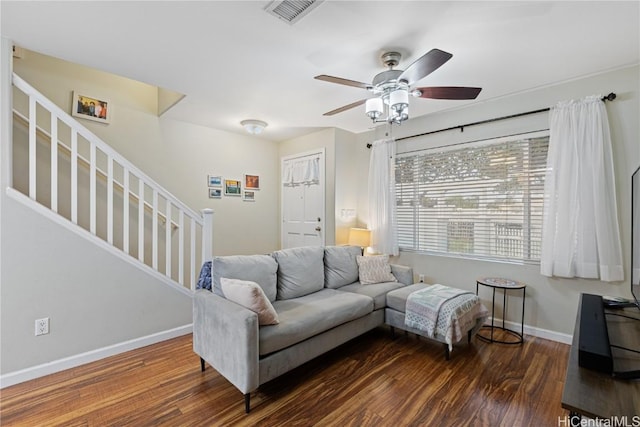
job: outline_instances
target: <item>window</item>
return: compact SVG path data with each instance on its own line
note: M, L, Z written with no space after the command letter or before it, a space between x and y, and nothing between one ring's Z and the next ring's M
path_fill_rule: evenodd
M478 258L530 261L539 261L540 255L544 181L548 146L548 134L535 133L523 136L504 138L446 148L422 150L398 155L396 161L396 185L399 245L402 250L448 254Z

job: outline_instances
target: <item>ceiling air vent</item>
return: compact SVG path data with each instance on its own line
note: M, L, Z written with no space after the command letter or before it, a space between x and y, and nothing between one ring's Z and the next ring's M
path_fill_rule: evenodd
M324 1L325 0L274 0L264 9L270 14L290 24L293 24L299 20Z

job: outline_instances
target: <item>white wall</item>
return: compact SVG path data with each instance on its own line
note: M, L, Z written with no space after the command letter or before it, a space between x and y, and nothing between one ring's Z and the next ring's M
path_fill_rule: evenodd
M631 233L630 176L640 164L639 97L640 69L636 66L617 70L474 105L420 118L410 120L394 130L394 136L398 138L477 121L549 107L561 100L581 98L588 95L616 92L617 100L606 104L611 130L616 179L618 216L624 256L625 280L621 282L605 283L597 280L548 278L539 274L539 266L471 260L402 252L397 262L413 266L415 275L424 274L427 282L444 284L475 291L475 278L483 276L500 276L509 277L527 283L525 324L535 328L569 334L573 332L580 293L592 293L630 297L630 237ZM398 152L499 136L548 128L547 113L466 128L462 132L455 130L398 142ZM515 311L509 313L509 319L520 319L517 310L520 302L515 299L511 306ZM380 128L377 137L372 131L367 137L372 140L382 136ZM490 293L482 294L490 305ZM367 151L363 155L367 160L359 161L366 164L369 155ZM411 102L440 102L425 100L415 100ZM367 203L362 195L359 204Z

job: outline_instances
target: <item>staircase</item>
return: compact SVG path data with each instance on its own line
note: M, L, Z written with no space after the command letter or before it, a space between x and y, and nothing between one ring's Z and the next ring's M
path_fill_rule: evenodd
M142 269L156 276L169 285L189 294L195 289L200 265L212 256L212 234L213 210L206 209L199 213L191 209L123 157L81 124L14 73L13 75L13 157L12 183L8 195L67 225L71 229L123 256Z

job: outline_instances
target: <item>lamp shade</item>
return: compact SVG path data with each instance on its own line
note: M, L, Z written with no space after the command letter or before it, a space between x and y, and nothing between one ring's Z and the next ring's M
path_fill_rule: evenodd
M349 235L349 245L358 246L364 248L370 246L371 236L371 230L366 229L362 228L350 228Z

